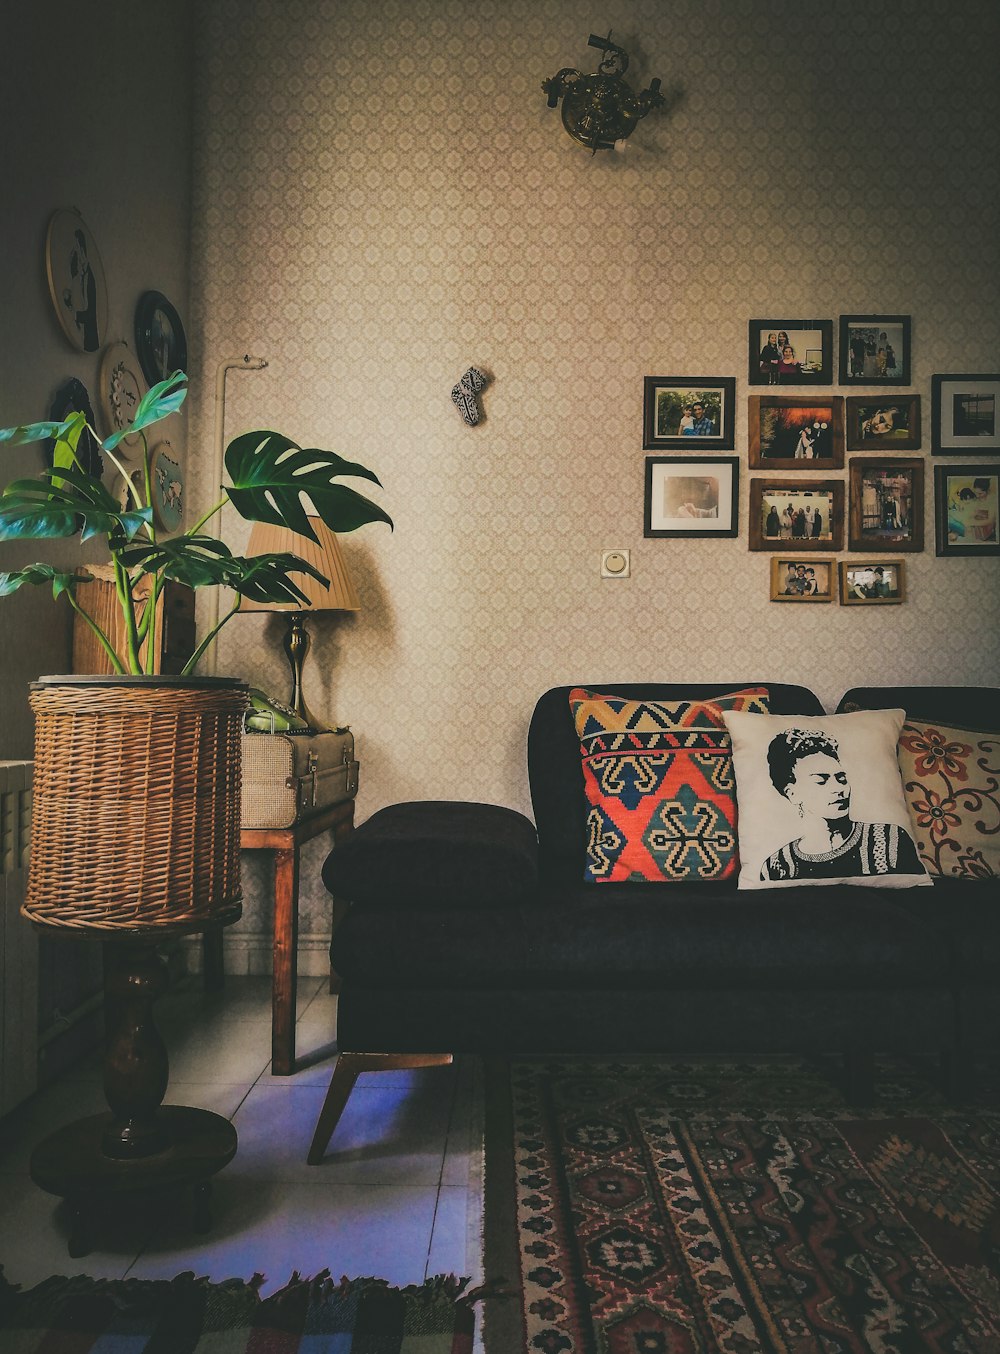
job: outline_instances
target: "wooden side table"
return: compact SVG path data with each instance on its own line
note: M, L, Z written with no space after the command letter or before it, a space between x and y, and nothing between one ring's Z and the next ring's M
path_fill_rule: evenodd
M287 828L245 829L241 831L241 850L265 850L273 853L274 901L272 1019L272 1074L280 1076L290 1075L294 1071L297 974L299 867L301 845L331 830L336 844L345 840L354 829L354 800L350 799L312 814Z

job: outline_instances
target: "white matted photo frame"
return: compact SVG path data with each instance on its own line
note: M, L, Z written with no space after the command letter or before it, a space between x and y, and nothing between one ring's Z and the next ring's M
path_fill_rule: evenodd
M769 386L830 385L833 380L833 324L831 320L772 320L750 319L749 324L749 355L748 384Z
M751 480L750 495L749 550L832 551L839 549L842 538L844 511L844 485L842 480L772 480L757 477Z
M901 560L873 560L842 560L839 565L840 575L840 601L842 605L878 605L902 603L906 597L905 574L905 563Z
M735 538L738 528L739 457L733 456L696 458L646 457L644 536L648 538L693 537Z
M806 558L777 555L771 559L770 590L770 601L775 602L800 602L804 603L831 602L836 592L836 563L811 557Z
M937 556L968 557L1000 555L1000 463L988 464L935 465L935 506L936 552Z
M844 432L843 417L844 401L842 396L796 396L761 395L748 397L749 467L779 470L798 470L841 469L844 464Z
M735 377L668 377L644 377L644 450L732 450L735 446Z
M974 454L991 455L1000 451L1000 374L934 374L932 378L931 454Z
M840 316L839 353L839 380L842 385L869 386L904 385L910 383L911 349L911 317L907 315L857 315Z

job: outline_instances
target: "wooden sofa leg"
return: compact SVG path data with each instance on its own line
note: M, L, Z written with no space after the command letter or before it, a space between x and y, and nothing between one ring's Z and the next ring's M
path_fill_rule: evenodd
M404 1069L452 1064L453 1054L407 1054L343 1052L338 1056L329 1088L319 1116L307 1159L308 1164L317 1165L321 1163L358 1076L366 1072Z
M875 1057L872 1051L860 1049L852 1049L847 1052L844 1059L845 1073L845 1096L849 1103L861 1106L869 1106L874 1103L875 1077Z

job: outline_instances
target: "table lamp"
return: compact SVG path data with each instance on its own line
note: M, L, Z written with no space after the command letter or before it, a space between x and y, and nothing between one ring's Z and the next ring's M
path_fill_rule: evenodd
M242 599L240 613L258 611L287 613L289 624L284 640L284 648L291 669L292 689L288 703L314 732L327 730L329 726L310 712L304 698L301 672L311 641L304 625L305 611L355 611L360 609L360 603L349 575L336 535L317 517L310 517L309 521L319 541L313 541L284 527L265 523L254 523L246 552L247 557L278 552L292 552L312 564L330 581L326 587L308 574L289 574L290 578L307 597L304 603L260 603Z

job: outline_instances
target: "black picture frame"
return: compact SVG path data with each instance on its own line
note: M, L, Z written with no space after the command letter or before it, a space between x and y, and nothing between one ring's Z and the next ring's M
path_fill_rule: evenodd
M150 386L164 380L176 370L187 371L187 343L183 324L175 307L161 292L151 290L144 293L137 304L135 316L135 330L136 352L144 375Z
M748 331L748 383L753 386L797 387L833 384L833 321L828 319L788 320L750 319ZM785 347L781 342L782 334L789 341L798 370L794 373L780 371L780 357L777 364L765 356L773 334L776 347Z
M1000 555L1000 462L986 465L980 462L967 464L939 464L934 467L936 553L938 557L979 557ZM976 481L985 481L987 485L984 497ZM971 490L972 498L962 494L965 489ZM977 502L985 505L977 508Z
M911 316L905 315L854 314L840 316L839 339L839 380L841 385L862 386L897 386L910 384L911 354Z
M845 421L847 450L887 452L920 450L921 446L921 398L919 394L906 393L892 397L848 396L845 401L846 409Z
M947 374L932 374L931 383L932 406L931 429L931 451L933 455L996 455L1000 450L1000 374Z
M740 457L724 457L647 457L645 471L644 534L645 538L734 538L738 533Z
M649 376L644 378L644 401L643 406L644 450L674 450L695 451L734 450L735 444L736 377ZM681 432L682 420L688 408L692 409L700 402L704 405L707 417L718 429L712 433ZM677 429L667 433L666 428Z

